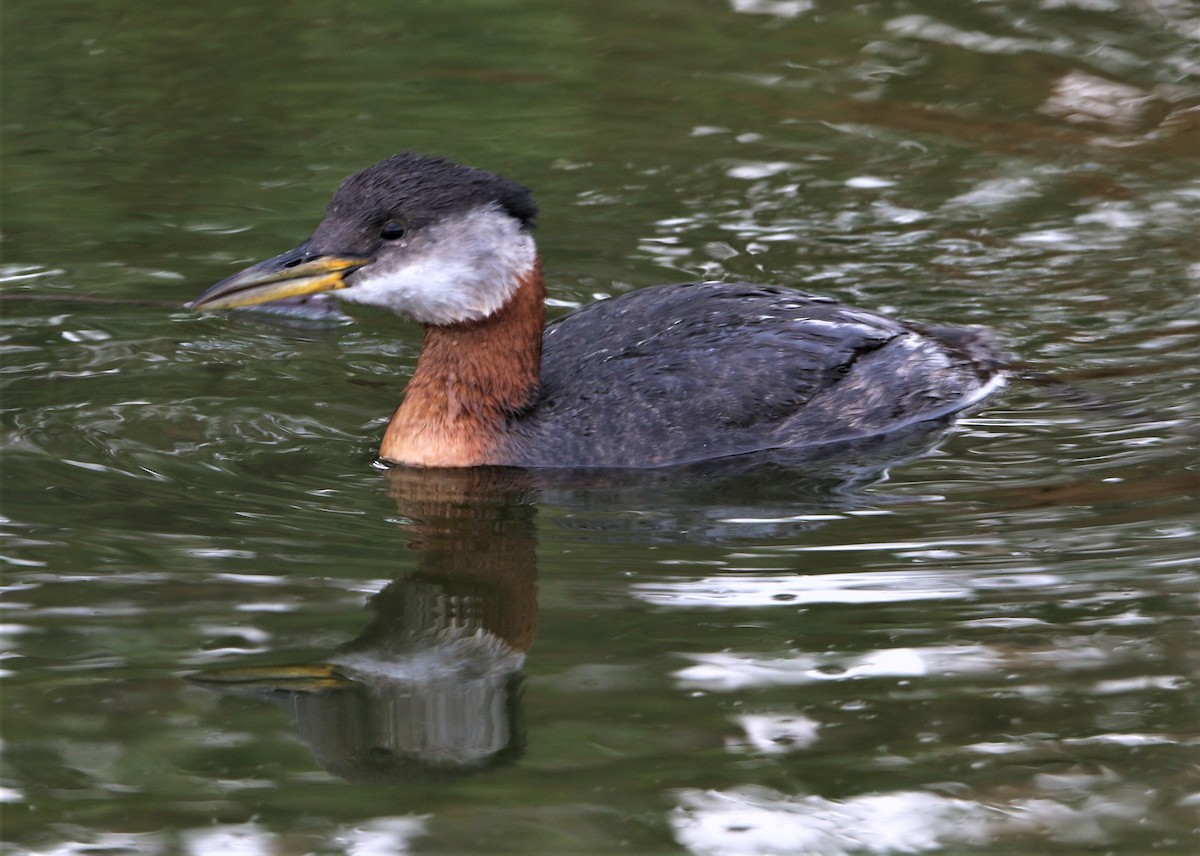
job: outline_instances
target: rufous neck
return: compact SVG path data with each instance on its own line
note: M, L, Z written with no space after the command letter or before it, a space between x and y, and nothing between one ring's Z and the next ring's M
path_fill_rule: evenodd
M423 346L403 401L389 422L380 451L381 457L391 462L419 466L472 466L500 462L491 457L502 438L508 419L531 403L537 391L541 355L545 289L539 261L522 277L509 303L483 320L440 326L426 326Z

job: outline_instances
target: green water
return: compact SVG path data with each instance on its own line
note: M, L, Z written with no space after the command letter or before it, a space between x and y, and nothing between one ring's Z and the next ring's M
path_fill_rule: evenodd
M1197 492L1200 87L1195 6L1181 2L718 2L98 3L8 1L3 6L3 579L3 851L16 854L747 853L1193 852L1200 838ZM325 327L189 314L178 307L215 280L304 239L342 176L408 146L498 171L535 189L553 312L649 284L705 277L793 284L917 320L987 324L1030 367L1070 379L1083 393L1018 381L924 449L918 441L815 462L807 471L704 472L582 484L510 473L381 472L372 456L419 349L419 329L376 312ZM262 678L263 670L333 661L339 677ZM470 680L428 679L450 639Z

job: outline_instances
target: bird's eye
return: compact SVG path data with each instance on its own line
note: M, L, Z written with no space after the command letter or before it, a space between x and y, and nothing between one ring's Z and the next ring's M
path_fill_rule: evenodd
M382 226L379 234L382 239L390 241L397 240L401 238L405 235L406 231L404 224L396 220L388 220Z

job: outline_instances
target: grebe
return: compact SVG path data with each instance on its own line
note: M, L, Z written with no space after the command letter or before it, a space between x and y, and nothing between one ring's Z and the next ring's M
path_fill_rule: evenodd
M1004 383L1002 361L987 332L973 328L926 327L795 290L736 282L701 282L650 287L590 304L543 328L545 285L532 233L537 207L527 188L486 171L407 151L356 173L341 183L314 235L298 247L222 280L188 305L195 310L228 309L327 291L346 301L386 308L424 325L424 344L400 406L386 428L379 455L388 464L434 467L655 467L874 436L941 419L978 402Z

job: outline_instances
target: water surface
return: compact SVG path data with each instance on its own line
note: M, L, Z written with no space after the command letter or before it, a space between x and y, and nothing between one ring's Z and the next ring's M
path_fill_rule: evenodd
M1193 852L1200 826L1196 494L1199 353L1196 9L1173 1L926 2L378 3L105 4L9 2L4 7L3 227L4 839L15 854L606 852L662 853ZM321 326L190 315L178 307L214 280L304 239L341 176L409 146L511 175L536 190L552 313L657 282L715 277L792 284L919 320L987 324L1028 367L1072 384L1017 383L943 433L830 456L798 469L751 466L582 483L517 473L386 473L372 466L375 446L418 353L420 330L376 312Z

